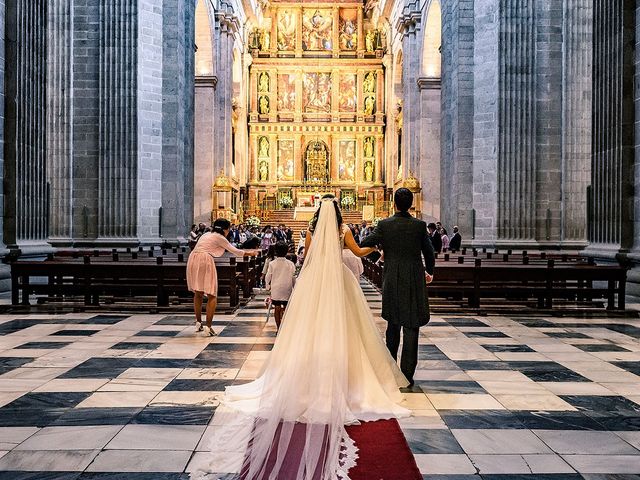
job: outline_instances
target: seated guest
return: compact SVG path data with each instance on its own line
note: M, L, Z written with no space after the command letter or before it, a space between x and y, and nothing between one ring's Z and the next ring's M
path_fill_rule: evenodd
M459 251L461 247L461 243L462 239L458 226L454 226L453 228L453 232L454 232L450 240L449 245L449 249L452 251Z
M286 258L288 251L288 245L284 242L278 242L275 246L275 258L269 264L265 280L266 289L270 290L271 303L274 307L274 315L278 331L280 329L284 312L295 283L295 264Z

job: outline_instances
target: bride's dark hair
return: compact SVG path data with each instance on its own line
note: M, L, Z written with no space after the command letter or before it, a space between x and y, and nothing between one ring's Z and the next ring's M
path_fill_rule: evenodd
M339 230L343 223L342 215L335 195L331 194L325 194L322 198L322 200L328 199L332 199L332 204L333 202L335 208L337 221L337 226ZM312 219L309 224L309 230L314 233L319 218L321 207L321 205L316 211Z

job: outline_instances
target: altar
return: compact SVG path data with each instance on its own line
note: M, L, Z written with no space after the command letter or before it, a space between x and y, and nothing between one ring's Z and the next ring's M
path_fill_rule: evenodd
M294 220L299 221L310 221L318 208L314 206L312 207L296 207L294 213Z

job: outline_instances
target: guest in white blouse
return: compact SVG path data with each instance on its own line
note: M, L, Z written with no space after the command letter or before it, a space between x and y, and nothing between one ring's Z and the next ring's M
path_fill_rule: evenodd
M285 258L288 252L288 245L284 242L278 242L275 246L275 259L270 262L265 279L266 288L271 291L271 302L274 307L274 317L279 331L283 316L295 283L295 264Z

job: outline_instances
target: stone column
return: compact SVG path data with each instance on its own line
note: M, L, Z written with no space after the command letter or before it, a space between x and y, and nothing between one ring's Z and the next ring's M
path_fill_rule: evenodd
M402 36L402 47L403 57L402 70L403 116L402 145L404 176L408 175L409 171L416 175L421 161L419 136L420 130L420 94L417 83L420 70L421 53L419 48L417 34L421 18L420 11L409 10L415 6L413 1L411 6L405 8L405 12L398 22L397 29Z
M523 3L531 3L527 21L534 28L535 56L530 61L535 73L534 93L536 102L535 131L535 164L536 172L534 187L534 205L524 207L535 215L534 236L539 245L547 244L554 248L561 242L562 192L563 185L562 176L562 126L563 104L562 86L564 73L563 66L563 2L544 2L532 1Z
M4 145L5 107L5 32L5 0L0 0L0 144ZM0 256L4 255L8 252L5 248L4 231L4 192L4 149L0 149ZM6 292L10 287L10 267L5 264L0 264L0 289Z
M6 35L5 110L4 181L5 193L4 228L4 241L8 247L24 254L39 254L50 248L46 242L48 235L48 188L46 174L46 61L47 0L17 0L7 3L5 21Z
M634 92L633 77L635 73L633 51L635 40L635 9L633 3L620 0L594 0L593 109L593 144L588 238L591 243L588 249L589 253L612 257L631 248L633 243L633 168L635 143L634 138Z
M422 211L424 219L428 221L439 221L441 217L441 174L440 170L442 143L441 138L441 81L437 78L419 78L417 84L420 90L420 103L421 115L418 124L419 130L418 134L419 138L420 162L416 175L419 179L422 187Z
M473 55L475 59L474 77L473 146L472 181L465 188L472 188L474 218L472 235L465 235L465 230L461 231L463 238L483 244L494 243L497 237L498 201L498 175L500 146L499 141L500 118L501 113L500 108L499 93L501 86L499 81L501 70L500 59L500 31L501 21L499 0L486 0L474 4L474 26L475 34ZM463 131L459 131L459 135L469 135Z
M443 224L449 226L458 225L465 242L473 239L473 165L474 127L474 35L476 24L474 16L474 1L470 0L442 1L442 102L441 133L442 141L441 164L442 186L441 215ZM478 26L483 29L482 21Z
M72 0L51 0L49 4L48 19L48 39L47 54L48 60L47 83L47 175L50 188L49 223L49 241L55 246L68 246L72 244L72 230L73 220L72 216L73 122L72 92L73 88L73 40L74 18Z
M71 180L72 216L73 220L72 231L74 245L93 245L99 234L98 204L99 200L100 129L101 97L101 57L99 53L101 44L101 5L90 0L73 0L73 30L72 39L73 61L73 92L69 92L72 108L72 141Z
M562 245L569 247L582 247L586 246L587 224L587 188L590 183L591 169L591 141L593 132L591 118L592 78L593 35L593 2L589 0L565 0L563 32L564 40L563 108L562 121L563 125L562 146L562 192L563 198L562 221Z
M194 106L195 124L195 152L194 169L197 174L194 178L194 206L193 223L209 222L212 206L211 191L216 173L215 172L215 123L216 102L215 100L217 77L197 77L195 84L195 102Z
M193 132L192 128L193 110L192 104L194 77L195 73L193 67L194 50L193 45L195 33L193 27L194 3L175 0L164 0L163 5L163 90L162 113L162 196L161 235L164 241L175 242L183 241L189 229L193 211L191 206L186 217L187 197L193 196Z

